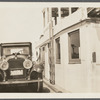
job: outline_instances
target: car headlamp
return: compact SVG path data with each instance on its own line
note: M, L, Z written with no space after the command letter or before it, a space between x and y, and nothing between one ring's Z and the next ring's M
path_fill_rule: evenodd
M40 64L35 64L34 66L34 70L39 73L43 72L43 68L44 69L42 65Z
M35 70L39 73L44 72L42 71L44 70L39 67Z
M7 70L9 67L9 63L5 60L3 61L2 62L0 68L2 70Z
M25 61L23 63L24 68L29 69L32 67L32 61L28 59L25 59Z

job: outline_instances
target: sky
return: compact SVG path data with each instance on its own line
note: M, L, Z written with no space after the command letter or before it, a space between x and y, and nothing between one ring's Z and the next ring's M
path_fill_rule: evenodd
M30 42L34 43L34 42L39 40L39 38L42 33L43 28L43 24L42 13L43 7L40 7L33 4L27 3L2 3L4 4L0 4L0 43L15 42Z
M65 6L63 7L69 6L73 7L72 6L76 7L79 6L83 6L84 8L84 3L70 3L72 4L66 3L51 3L53 2L45 3L41 3L25 2L0 2L0 43L11 42L30 42L34 43L34 42L39 40L40 35L43 34L43 19L42 12L43 8L48 7L48 6L50 7L61 6L59 7ZM93 4L87 4L87 6L93 6ZM98 5L99 7L99 4Z

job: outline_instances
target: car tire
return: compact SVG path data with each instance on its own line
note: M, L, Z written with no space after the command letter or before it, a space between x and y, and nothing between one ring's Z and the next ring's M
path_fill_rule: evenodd
M39 89L36 91L40 92L43 92L43 82L40 82Z
M0 84L0 92L2 92L2 86Z
M33 92L37 92L38 84L36 83L31 83L30 82L29 87L32 93Z

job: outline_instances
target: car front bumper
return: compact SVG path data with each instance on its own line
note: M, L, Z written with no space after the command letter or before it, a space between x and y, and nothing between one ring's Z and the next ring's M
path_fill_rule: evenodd
M23 80L19 81L13 81L15 80L11 81L11 80L3 82L0 82L0 92L24 92L26 91L29 92L27 91L32 92L42 92L43 86L43 80L41 79L37 79L39 80L27 80L21 81Z
M21 81L17 80L12 80L0 82L0 86L1 85L14 84L23 84L34 83L38 82L37 83L43 82L43 79L40 79L36 80L19 80Z

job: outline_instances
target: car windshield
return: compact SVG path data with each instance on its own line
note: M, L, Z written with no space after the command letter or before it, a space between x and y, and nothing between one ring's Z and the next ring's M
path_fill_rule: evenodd
M29 47L4 47L3 50L3 55L10 55L15 53L24 54L29 54Z

